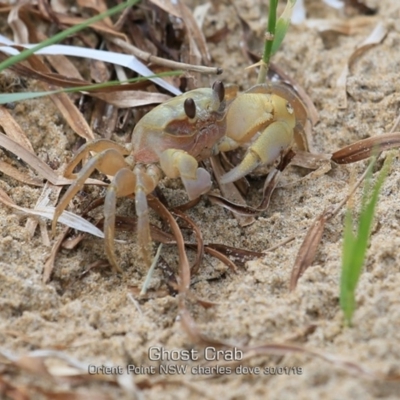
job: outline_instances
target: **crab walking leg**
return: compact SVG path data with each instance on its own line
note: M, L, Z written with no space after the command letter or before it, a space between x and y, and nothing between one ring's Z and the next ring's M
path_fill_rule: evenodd
M134 192L135 192L135 203L136 213L138 220L137 226L138 242L140 248L144 259L149 268L151 264L151 259L150 255L151 251L150 246L151 242L150 227L147 198L147 194L151 193L158 184L159 176L157 173L153 174L154 171L150 167L148 171L144 171L144 166L138 166L134 168L133 173L135 177L136 181Z
M293 138L293 127L284 121L276 121L269 125L249 148L240 164L221 177L220 182L223 184L233 182L241 178L250 173L260 165L266 165L271 164L291 145Z
M203 168L199 168L197 160L185 151L174 149L168 149L163 151L160 157L160 164L162 169L168 177L173 178L180 177L185 187L187 193L190 200L196 199L201 195L207 192L211 189L212 183L209 173Z
M118 151L122 155L129 155L129 150L123 146L109 140L105 139L100 139L93 142L88 143L82 146L74 157L68 165L63 175L68 178L73 178L77 175L73 173L74 168L86 157L89 152L93 151L97 153L100 153L108 149L114 149Z
M122 273L122 269L118 265L115 256L114 248L115 226L115 215L117 198L127 196L134 193L136 185L136 178L132 171L128 168L123 168L117 172L107 190L104 206L104 218L105 250L108 260L113 268L118 272Z
M64 211L70 201L79 190L81 190L86 180L92 173L96 169L105 174L110 175L115 175L117 171L128 166L120 152L115 149L108 149L96 155L86 163L78 175L76 180L69 188L62 198L60 202L56 207L52 223L52 234L54 235L57 221L62 212Z

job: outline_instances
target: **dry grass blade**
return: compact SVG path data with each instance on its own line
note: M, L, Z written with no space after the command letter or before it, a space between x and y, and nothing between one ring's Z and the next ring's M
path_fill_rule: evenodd
M85 390L79 391L58 391L46 390L40 387L31 387L33 393L39 395L44 396L45 399L52 400L112 400L111 396L107 394L99 392L96 393L95 391L91 392Z
M177 243L173 235L169 233L164 231L155 225L150 225L150 231L151 237L154 241L169 245ZM137 218L132 217L116 216L116 230L120 230L136 232L137 230ZM96 225L99 229L103 229L104 218L102 218Z
M47 73L36 70L35 69L23 64L16 64L10 67L10 69L19 75L24 77L37 79L44 82L62 87L72 87L87 86L91 84L89 81L85 81L79 76L75 76L73 70L68 70L69 75L64 74L60 73L57 74L52 72ZM54 55L46 57L48 60L52 60L56 65L55 59L61 57L69 62L69 61L66 57ZM0 61L3 61L7 59L7 57L4 53L0 52Z
M348 61L348 65L350 69L357 58L358 58L366 51L372 47L382 42L386 36L388 32L387 28L380 21L376 26L369 36L357 47L350 57Z
M322 237L326 221L332 217L332 210L328 209L315 219L307 232L304 240L298 252L291 274L289 287L291 291L295 289L298 281L301 276L314 260L316 252Z
M176 69L180 69L207 74L220 74L223 72L221 68L203 66L185 63L178 62L158 57L144 51L143 51L127 42L118 38L113 38L112 42L128 53L133 55L138 58L148 63L151 63L169 68Z
M190 284L190 269L189 262L185 250L185 246L182 234L180 229L177 223L168 209L155 197L151 195L147 197L150 207L154 209L160 216L168 222L175 237L177 243L179 255L179 267L180 271L179 276L179 290L180 294L185 294L189 288Z
M70 227L81 231L90 233L95 236L102 238L104 238L104 233L92 224L81 217L77 215L67 211L63 211L59 219L59 221L66 225ZM30 209L18 206L12 200L3 189L0 188L0 202L7 206L24 213L29 216L41 217L52 220L54 215L55 209L54 207L45 207L34 209Z
M163 10L168 13L178 18L182 19L186 27L187 33L189 37L190 53L192 56L200 53L203 61L208 64L210 60L206 42L204 36L193 15L190 9L185 5L183 1L172 2L156 0L150 0L150 2L156 5ZM201 60L193 60L199 64Z
M199 329L195 321L192 317L187 309L181 301L179 311L180 319L183 329L186 333L192 342L197 343L215 346L216 347L234 347L234 345L230 343L220 341L209 338L202 333Z
M204 245L203 236L200 230L196 224L189 217L179 210L176 210L172 213L179 217L187 224L191 227L196 237L197 247L196 258L192 267L191 268L191 274L196 274L199 269L204 257Z
M23 2L19 2L18 4L13 6L8 16L7 22L9 26L12 30L14 39L17 43L27 43L29 40L29 33L26 25L20 17L19 14L22 8L27 6L27 4Z
M356 142L341 149L333 153L331 160L339 164L347 164L366 159L379 152L400 147L400 132L386 134L372 137Z
M3 128L6 134L16 142L18 143L30 152L34 153L32 145L22 129L4 106L0 106L0 124Z
M6 149L11 152L24 161L34 170L42 177L50 182L55 185L69 185L75 181L73 180L61 177L55 172L45 163L39 158L34 154L27 150L22 146L10 138L0 132L0 146ZM106 185L104 182L94 179L87 179L86 184Z
M294 165L313 170L319 169L325 165L330 163L331 157L332 159L332 154L314 154L302 151L296 149L296 153L291 161L291 165Z
M50 97L70 126L77 134L88 141L91 141L95 139L93 132L83 116L66 93L59 93L57 94L50 95ZM49 74L51 71L37 56L30 56L27 60L33 68L43 73ZM41 84L45 86L45 90L54 90L55 88L47 84L43 83Z
M211 203L216 204L229 210L233 212L234 213L244 216L249 216L253 217L259 215L260 211L260 210L257 209L252 207L234 203L218 195L209 193L207 196L211 202Z
M99 14L104 12L107 11L107 6L104 0L78 0L77 3L78 3L80 7L85 8L92 9L96 11ZM113 25L112 21L110 17L106 17L101 21L108 25L112 27Z
M26 388L24 387L16 386L10 382L9 382L0 375L0 393L7 399L29 400L30 400L30 396L27 392Z
M112 27L101 21L90 24L92 25L89 26L97 32L107 34L126 40L126 35L118 31ZM86 18L79 17L66 15L65 14L55 13L55 15L61 25L68 26L74 26L79 25L86 22Z
M243 265L248 261L256 259L265 256L265 254L261 252L252 251L250 250L233 247L221 244L213 243L208 243L207 247L218 251L226 256L233 257L234 261L242 265Z
M42 180L38 178L31 177L24 172L22 172L17 169L13 167L7 163L0 160L0 172L13 178L21 182L29 185L41 187L43 184Z
M382 22L379 22L371 33L354 51L349 58L340 76L337 81L337 86L341 93L341 97L340 102L338 107L342 109L347 108L347 93L346 89L347 85L347 77L350 71L351 67L355 60L372 47L376 45L381 43L388 33L387 29Z
M308 28L316 29L320 32L334 32L345 35L354 35L363 28L367 26L371 25L371 17L360 16L348 20L340 19L306 19L305 24Z
M207 244L204 248L205 252L210 255L216 258L226 265L231 270L236 273L237 272L237 268L234 262L231 261L226 255Z
M214 174L224 198L236 204L246 206L246 203L235 183L221 184L220 181L221 176L226 172L223 168L219 157L213 156L210 160L213 171ZM256 219L252 216L244 216L240 214L234 213L234 215L238 222L242 226L247 226L252 224Z
M363 1L359 0L345 0L345 3L353 7L359 11L360 13L368 15L372 15L376 13L376 9L374 9L368 6Z
M55 267L55 262L56 256L58 252L60 249L60 247L69 231L69 227L65 228L64 228L62 233L57 237L53 245L49 256L45 263L43 270L43 273L42 280L45 284L49 282L52 274Z
M35 205L35 209L39 209L55 203L57 200L61 191L61 187L54 186L47 182L41 193ZM44 221L39 221L34 218L28 218L27 222L25 226L30 238L33 237L37 226L39 223L42 239L42 243L46 246L50 246L50 241L46 225ZM55 202L51 203L50 199L51 193Z
M191 56L199 54L200 55L203 62L207 65L209 64L211 58L207 46L205 38L201 29L197 23L190 9L185 5L183 1L178 1L178 6L181 13L181 17L185 23L189 37L190 53ZM202 61L200 60L191 60L191 62L196 61L194 62Z
M259 212L267 210L272 194L278 183L281 176L281 171L277 170L278 169L273 168L268 174L264 184L263 191L263 197L260 203L256 209L260 211Z
M98 98L108 103L120 108L130 108L153 104L161 103L171 98L170 96L160 93L153 93L142 91L135 90L133 91L126 91L121 92L99 93L92 93L88 92L88 95Z

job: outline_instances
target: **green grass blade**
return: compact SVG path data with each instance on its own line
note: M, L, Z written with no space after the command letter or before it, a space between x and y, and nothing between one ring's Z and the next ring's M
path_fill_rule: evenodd
M352 256L354 249L356 238L353 232L353 223L352 210L348 209L346 212L345 221L344 237L343 241L342 258L341 290L340 297L340 303L346 319L348 321L350 320L355 308L354 295L353 296L354 290L351 277L352 272Z
M355 297L355 291L362 269L366 255L375 210L381 188L388 173L392 162L392 157L388 157L376 180L375 185L372 186L371 181L372 170L375 163L375 158L371 161L365 182L362 203L362 208L360 214L358 227L356 236L353 232L353 223L352 210L348 209L346 213L342 257L341 287L340 290L340 304L344 314L347 323L349 326L356 306Z
M276 53L285 36L289 26L293 8L297 0L288 0L285 9L277 22L276 13L278 4L278 0L269 0L269 6L268 23L265 40L263 56L260 62L260 69L257 81L257 83L263 83L265 82L269 66L271 56Z
M115 14L123 10L128 7L133 6L141 0L129 0L119 5L114 7L103 13L97 15L87 20L83 23L69 28L49 38L35 46L29 49L24 50L19 54L9 58L4 61L0 63L0 72L5 69L19 62L24 60L39 50L43 48L59 42L69 36L76 33L94 23L98 22L107 17Z
M276 19L276 15L278 0L269 0L268 22L266 36L264 44L264 49L263 56L261 61L260 68L258 76L257 83L264 83L267 75L273 42L274 34L275 36Z
M296 0L288 0L285 8L282 14L276 23L274 40L272 44L271 51L271 56L275 54L279 48L286 34L290 24L292 13Z

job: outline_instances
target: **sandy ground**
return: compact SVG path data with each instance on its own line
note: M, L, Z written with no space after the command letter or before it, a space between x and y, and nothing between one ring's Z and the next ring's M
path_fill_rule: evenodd
M0 205L0 347L19 356L38 349L57 349L82 362L97 367L112 365L126 370L127 365L156 368L154 377L144 374L130 375L137 383L162 379L168 383L143 390L143 399L243 399L247 398L290 399L399 399L400 384L366 379L310 355L262 356L231 364L231 372L219 375L195 372L203 363L204 347L194 345L177 320L177 299L171 295L139 302L140 311L129 298L130 288L143 284L146 269L138 256L135 235L120 232L118 237L128 242L118 246L118 259L126 274L117 275L107 268L96 268L83 275L91 264L104 257L102 240L87 236L77 249L60 251L51 283L42 284L42 270L51 249L43 245L39 231L30 239L25 228L26 218ZM218 303L208 310L194 304L190 310L201 330L212 338L248 345L288 341L353 361L378 373L400 374L400 236L400 208L398 204L400 166L397 154L379 201L366 263L357 291L357 308L352 329L345 327L339 305L339 289L343 212L328 223L314 263L305 273L294 293L288 290L290 272L305 232L314 218L328 206L338 204L348 192L351 170L358 176L365 168L365 162L347 166L333 166L330 172L305 182L276 190L269 209L251 226L242 229L230 213L204 200L188 213L202 230L206 241L262 251L295 234L296 239L233 273L215 259L207 258L191 289L197 296ZM320 120L313 130L313 143L318 152L330 152L354 141L389 132L399 114L400 102L399 66L400 62L400 6L397 0L367 1L370 6L380 7L378 13L352 35L322 34L304 26L293 26L274 61L306 90L319 112ZM42 159L59 160L61 164L70 159L72 146L77 140L48 99L18 103L12 113L30 138L36 152ZM205 23L207 37L226 25L231 33L223 42L209 45L214 63L224 69L223 80L248 88L255 83L255 73L243 70L249 64L240 48L240 23L234 8L227 0L209 10ZM133 398L120 387L101 381L69 383L39 377L1 362L0 369L4 379L18 385L37 385L59 391L108 395L112 398ZM379 21L387 27L388 34L383 43L369 50L353 64L347 82L348 108L338 109L342 94L335 84L353 49L367 37ZM266 9L261 0L235 2L239 15L252 27L255 38L251 43L253 52L260 52ZM180 349L181 359L191 349L201 360L170 362L172 366L182 365L188 368L185 374L159 374L160 361L150 361L148 352L151 347L171 353ZM1 176L0 185L18 205L33 208L42 189L24 185L6 176ZM308 18L343 18L340 13L315 0L308 2ZM160 187L173 205L186 200L180 183L166 180ZM76 212L102 191L88 187L73 203ZM119 215L134 215L132 201L122 200L118 210ZM156 271L151 283L152 288L162 287L164 277ZM23 169L22 163L0 150L0 157ZM165 249L165 257L175 266L174 250ZM260 368L247 374L236 367ZM300 172L293 169L287 174L299 177Z

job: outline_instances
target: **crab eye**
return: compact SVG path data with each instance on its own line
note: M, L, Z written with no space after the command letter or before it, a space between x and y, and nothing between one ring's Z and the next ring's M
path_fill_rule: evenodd
M187 98L184 102L184 110L186 115L191 119L195 118L196 114L196 108L194 100L191 98Z
M212 88L217 94L220 101L221 102L224 100L225 92L224 86L222 82L220 81L215 81L212 86Z

